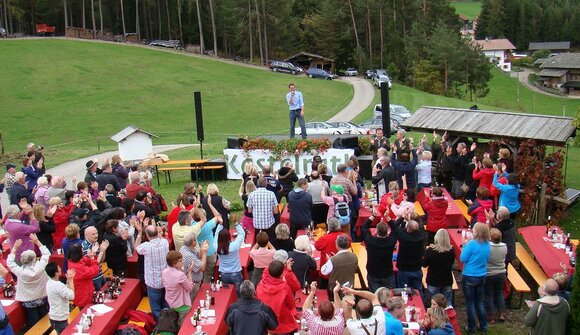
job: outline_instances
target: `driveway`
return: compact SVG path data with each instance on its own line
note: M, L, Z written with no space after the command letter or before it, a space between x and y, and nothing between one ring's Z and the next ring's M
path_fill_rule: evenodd
M580 96L569 95L565 96L555 94L544 91L529 83L529 75L535 73L535 72L530 69L526 68L522 68L522 72L511 72L510 75L511 77L516 78L526 87L531 90L535 92L550 96L564 98L576 99L580 99Z
M329 122L344 121L350 121L363 111L369 106L370 106L374 98L375 92L374 86L367 80L357 77L342 77L338 80L341 80L351 84L354 89L353 97L350 103L342 110L328 120Z

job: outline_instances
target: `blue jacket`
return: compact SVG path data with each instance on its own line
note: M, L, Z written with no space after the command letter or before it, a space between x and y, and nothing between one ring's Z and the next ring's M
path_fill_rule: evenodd
M460 259L464 266L463 271L463 275L475 277L479 277L486 276L487 270L487 263L489 259L491 251L490 242L486 241L471 240L466 244L464 245L460 256Z
M520 210L521 206L519 202L519 186L517 185L502 184L498 182L498 174L494 174L493 183L496 188L501 191L499 199L499 206L507 207L510 213L514 213ZM507 177L507 173L504 173L503 177Z
M435 328L428 331L428 335L454 335L455 333L451 323L447 322L444 328Z

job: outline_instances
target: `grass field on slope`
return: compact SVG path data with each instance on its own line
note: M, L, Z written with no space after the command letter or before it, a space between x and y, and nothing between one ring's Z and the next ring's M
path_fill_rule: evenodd
M307 120L325 120L343 108L352 99L353 87L340 81L313 80L302 76L294 76L156 50L112 44L52 39L0 41L0 99L3 111L1 129L7 151L23 151L26 143L32 142L45 145L50 155L55 155L60 162L97 151L98 144L102 150L114 149L117 145L108 138L129 125L136 125L160 137L154 144L173 143L191 143L194 139L195 117L193 105L193 91L202 91L206 143L210 144L219 142L219 149L223 148L226 135L287 133L288 115L285 99L288 83L295 82L305 98Z
M481 13L481 3L478 1L451 1L451 5L455 8L457 14L460 15L460 14L464 15L470 19L472 20Z

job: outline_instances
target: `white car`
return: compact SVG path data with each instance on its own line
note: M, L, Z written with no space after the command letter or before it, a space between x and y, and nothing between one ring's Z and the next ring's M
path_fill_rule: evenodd
M309 122L305 124L307 135L332 135L345 134L350 133L348 129L343 128L335 127L330 124L326 122ZM295 134L299 135L301 132L300 126L295 129Z
M337 122L327 122L331 125L338 128L348 129L350 134L366 134L367 129L361 128L357 125L351 122L348 122L341 121Z
M355 68L348 68L345 73L348 76L358 76L358 70Z
M359 128L363 130L365 134L373 134L374 132L377 128L382 128L382 120L380 119L371 119L360 123ZM390 122L391 126L391 135L396 133L397 131L400 127L399 123L395 120L391 118Z
M400 105L390 104L390 113L392 117L398 120L396 121L401 121L403 122L410 117L411 117L411 114L409 110L405 107ZM381 118L382 116L382 105L377 103L374 107L373 114L373 118Z
M382 83L384 82L388 83L388 87L391 88L392 86L391 80L390 79L388 75L376 75L374 79L375 85L379 88L380 88Z

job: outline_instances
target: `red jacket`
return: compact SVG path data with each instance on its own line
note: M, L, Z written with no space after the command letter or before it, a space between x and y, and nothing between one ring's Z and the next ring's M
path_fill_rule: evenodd
M84 257L78 262L73 262L69 260L67 268L75 270L74 282L75 292L74 303L76 306L83 307L89 305L92 301L92 296L94 291L92 279L99 273L99 263L94 259L88 257Z
M179 213L182 211L181 207L177 206L177 207L173 208L169 214L168 214L166 219L167 221L167 231L169 239L172 240L173 238L172 233L172 229L173 225L177 222ZM193 207L193 205L188 205L190 206L186 206L184 210L190 211Z
M155 194L155 192L151 186L150 182L148 179L146 182L146 186L142 186L138 181L127 184L126 189L126 197L130 198L135 199L138 192L142 190L146 192L150 192L151 194Z
M431 199L430 197L426 197L423 206L424 211L428 214L428 218L426 228L427 231L436 233L441 228L445 229L447 226L446 212L448 208L448 201L444 198Z
M296 313L296 306L294 298L294 293L300 289L300 285L296 288L298 281L292 271L285 271L282 278L273 278L265 268L261 282L257 289L256 297L272 309L278 319L278 327L271 331L274 333L292 333L297 329L297 325L295 317Z
M380 200L378 207L379 215L379 216L381 220L384 216L385 211L386 211L388 207L390 209L389 199L393 197L393 193L392 192L388 192L383 195ZM402 202L405 190L400 190L397 199L394 200L394 204L398 205ZM395 220L396 216L393 212L389 210L389 217L391 220ZM388 220L383 220L386 221L390 221Z
M71 212L77 207L70 203L68 206L61 208L57 209L53 216L53 221L55 225L55 231L52 235L53 239L53 248L54 250L62 248L62 241L65 236L65 229L68 225Z
M478 222L484 223L486 220L485 211L492 209L493 205L493 201L490 199L483 200L481 199L476 199L473 203L468 209L468 213L472 218L471 223L474 224Z
M488 189L488 191L490 190L493 180L493 175L495 174L495 170L492 168L484 168L486 169L478 170L474 169L472 173L472 178L475 180L479 180L479 187L484 187Z
M457 316L456 312L453 307L450 306L445 309L446 314L449 319L451 324L453 327L455 334L456 335L462 335L457 318Z

